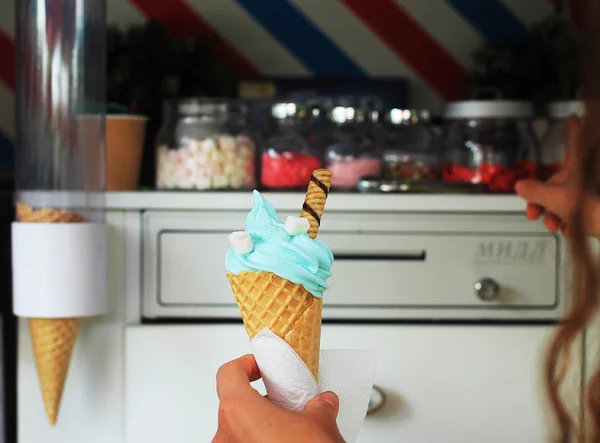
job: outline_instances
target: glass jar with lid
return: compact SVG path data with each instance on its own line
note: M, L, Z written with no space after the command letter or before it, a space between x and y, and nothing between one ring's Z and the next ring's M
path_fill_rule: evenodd
M439 179L440 171L440 155L435 143L435 136L431 123L429 111L424 110L392 109L384 115L384 124L383 174L386 179L404 182L433 181Z
M255 138L251 135L246 122L247 107L243 102L236 100L186 99L165 104L163 111L163 125L157 138L157 189L203 190L252 189L256 184Z
M271 108L272 119L272 127L266 141L261 163L261 183L265 188L290 190L295 189L305 189L313 171L320 168L322 164L321 139L317 124L322 112L319 106L298 102L274 103Z
M162 103L161 121L161 125L158 131L155 139L155 143L157 154L157 165L161 155L165 155L174 144L175 128L177 121L177 114L178 100L167 100ZM161 169L157 166L157 172ZM158 175L157 177L157 183L159 180Z
M444 158L443 179L452 182L460 182L484 185L492 192L513 192L515 182L522 178L534 178L537 174L537 163L539 156L539 146L531 125L533 110L531 103L503 100L473 101L448 103L444 113L445 123L443 139Z
M583 101L561 101L559 102L553 102L548 105L548 109L549 125L548 129L542 137L541 144L541 162L543 166L544 173L542 178L546 178L552 175L558 171L562 165L567 149L568 138L567 125L567 121L572 115L581 119L584 115L585 109L585 105Z
M327 146L325 154L326 160L326 167L333 173L332 186L339 189L355 190L361 178L371 176L379 176L381 172L381 160L380 151L371 118L373 114L365 109L349 106L334 106L328 114L328 127Z

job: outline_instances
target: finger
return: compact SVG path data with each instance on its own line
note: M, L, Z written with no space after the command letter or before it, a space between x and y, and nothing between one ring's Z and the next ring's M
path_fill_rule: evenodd
M328 418L335 422L339 409L339 399L337 395L331 391L327 391L318 395L306 405L304 411L309 413Z
M525 210L526 217L530 220L535 220L539 219L543 212L544 211L542 207L538 205L528 203L526 207L526 212Z
M230 433L220 427L219 427L211 443L225 443L227 442L236 441Z
M217 391L219 398L231 394L237 394L249 390L256 392L251 386L250 382L260 379L260 372L255 359L253 355L245 355L220 367L217 373Z
M522 180L516 183L515 190L519 196L531 204L535 204L548 209L552 212L555 212L556 206L560 201L558 193L560 192L561 187L557 185L548 184L532 179L525 180Z
M575 115L571 115L567 121L567 149L565 153L565 163L569 166L573 165L576 161L579 156L581 145L581 122L579 118Z
M562 220L557 216L556 215L549 212L545 212L543 216L543 221L547 229L552 232L556 232L560 229L562 224Z
M548 184L557 184L566 182L567 179L569 174L568 173L568 169L564 168L562 168L557 172L550 177L545 183Z

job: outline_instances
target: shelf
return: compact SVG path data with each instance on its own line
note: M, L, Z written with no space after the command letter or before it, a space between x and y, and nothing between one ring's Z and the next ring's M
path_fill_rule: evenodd
M525 202L514 195L478 195L420 194L367 194L331 193L327 201L327 210L342 212L431 212L474 213L524 213ZM251 209L253 201L251 192L139 192L124 193L117 192L108 194L106 204L109 209L119 209L138 210L142 209L165 210L204 210L247 211ZM301 193L277 193L269 192L264 195L279 211L300 210L305 195Z
M61 191L29 191L20 193L21 198L29 204L39 207L85 207L95 203L110 210L147 210L248 211L253 207L252 192L112 192L101 194ZM369 194L332 192L327 199L327 210L339 212L406 212L457 213L524 213L525 202L515 195L404 194ZM301 209L304 198L304 193L264 192L266 197L278 211L296 211Z

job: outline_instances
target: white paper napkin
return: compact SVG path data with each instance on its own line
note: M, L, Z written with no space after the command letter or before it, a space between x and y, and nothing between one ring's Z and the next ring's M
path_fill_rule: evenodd
M288 410L301 411L309 401L321 392L333 390L340 398L340 408L337 421L340 431L346 442L351 443L355 441L364 422L373 385L375 370L375 351L359 350L320 350L319 383L315 380L307 366L287 343L266 327L252 339L253 350L270 400Z

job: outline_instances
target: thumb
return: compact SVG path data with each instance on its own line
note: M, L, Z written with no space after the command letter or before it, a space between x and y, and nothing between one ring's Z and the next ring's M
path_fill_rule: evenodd
M337 395L331 391L327 391L320 394L313 399L305 406L304 411L313 414L326 417L334 421L337 417L339 410L339 399Z
M525 180L522 180L516 183L515 190L518 195L529 203L536 204L554 213L558 210L557 205L561 205L561 201L560 197L562 185L555 185L544 183L540 181L532 179Z

